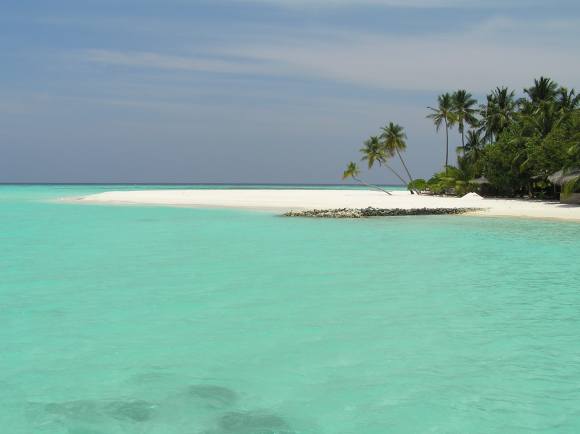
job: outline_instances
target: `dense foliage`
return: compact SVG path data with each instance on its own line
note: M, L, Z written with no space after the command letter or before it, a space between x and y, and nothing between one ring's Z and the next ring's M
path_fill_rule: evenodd
M506 196L548 197L556 194L560 189L566 193L580 190L580 96L548 78L540 77L531 87L524 89L522 97L517 99L515 91L500 86L487 94L485 103L480 105L466 89L438 96L437 107L428 107L430 113L426 116L433 121L437 131L445 129L445 159L444 170L435 174L430 180L414 179L402 155L407 145L403 127L392 122L381 129L381 133L365 140L361 160L366 162L369 169L376 165L386 168L413 192L430 191L437 194L464 194L471 191ZM449 133L456 126L462 142L457 148L457 162L455 166L449 164ZM360 179L358 166L351 161L342 178L352 178L362 184L369 185ZM395 170L389 161L395 157L400 161L407 179Z
M524 89L524 97L516 99L515 92L505 88L497 88L487 95L486 102L475 109L476 102L468 92L461 90L451 94L447 93L439 96L439 106L431 109L430 117L438 130L444 124L447 132L456 124L463 140L458 148L457 166L446 166L445 170L434 175L425 185L436 193L450 192L461 193L482 189L490 193L509 196L520 196L541 197L553 195L558 187L549 180L550 175L561 170L563 175L575 172L580 166L580 98L574 91L560 86L549 78L540 77L531 87ZM580 188L580 177L568 176L563 190L570 191Z

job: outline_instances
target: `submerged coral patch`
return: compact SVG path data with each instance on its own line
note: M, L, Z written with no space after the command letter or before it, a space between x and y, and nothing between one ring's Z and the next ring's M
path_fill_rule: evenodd
M291 434L290 428L287 422L279 416L268 412L252 411L248 412L230 412L223 415L219 421L219 427L224 433L233 434Z
M115 419L137 422L143 422L152 418L157 407L157 405L143 400L129 400L127 401L116 401L109 403L104 406L104 410L107 415Z
M86 400L75 400L77 401L72 401L57 403L49 403L44 406L45 412L54 415L68 419L81 420L85 421L99 418L101 414L98 401Z
M189 395L203 402L208 407L216 409L223 409L232 406L237 400L237 396L236 392L226 387L213 385L194 385L189 387L188 391Z

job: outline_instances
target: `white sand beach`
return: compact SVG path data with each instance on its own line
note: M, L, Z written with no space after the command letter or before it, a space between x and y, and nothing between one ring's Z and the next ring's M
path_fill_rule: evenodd
M74 200L87 203L114 204L156 205L199 207L215 207L281 211L315 209L360 208L370 207L411 209L416 208L479 208L483 210L472 214L477 215L553 219L580 221L580 206L561 204L557 202L549 202L508 199L476 198L466 197L462 198L414 195L404 191L393 191L391 196L381 192L362 190L317 190L313 189L277 190L272 189L240 190L222 190L152 190L130 191L113 191L89 195Z

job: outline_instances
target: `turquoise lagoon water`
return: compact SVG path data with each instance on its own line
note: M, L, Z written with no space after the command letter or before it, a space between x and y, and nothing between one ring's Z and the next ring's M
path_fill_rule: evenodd
M50 199L113 188L109 186L1 186L0 197L0 432L8 434L129 434L418 433L580 433L580 224L543 221L462 217L413 217L359 220L286 219L262 212L178 208L104 206L55 203Z

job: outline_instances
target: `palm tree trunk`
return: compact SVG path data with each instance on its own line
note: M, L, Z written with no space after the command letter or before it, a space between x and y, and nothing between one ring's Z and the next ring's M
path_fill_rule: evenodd
M406 186L408 185L407 181L406 181L391 167L388 164L384 163L383 163L385 166L386 167Z
M445 170L446 176L448 173L448 165L449 145L449 129L448 124L446 119L445 123L446 131L446 153L445 166Z
M405 170L410 182L414 181L413 180L413 178L404 161L398 149L396 151L399 158Z
M462 143L461 152L464 157L465 155L465 148L464 131L464 126L462 126L461 129L461 135ZM457 163L459 166L459 157L457 157Z
M411 184L413 182L413 178L407 166L398 149L396 149L397 154L405 170ZM417 192L416 190L415 193L419 194L418 190ZM413 190L411 190L411 193L413 193Z
M377 189L389 195L392 195L392 193L388 191L381 188L381 187L369 184L365 182L360 179L353 176L353 179L355 179L355 181L359 182L359 183L371 188Z

